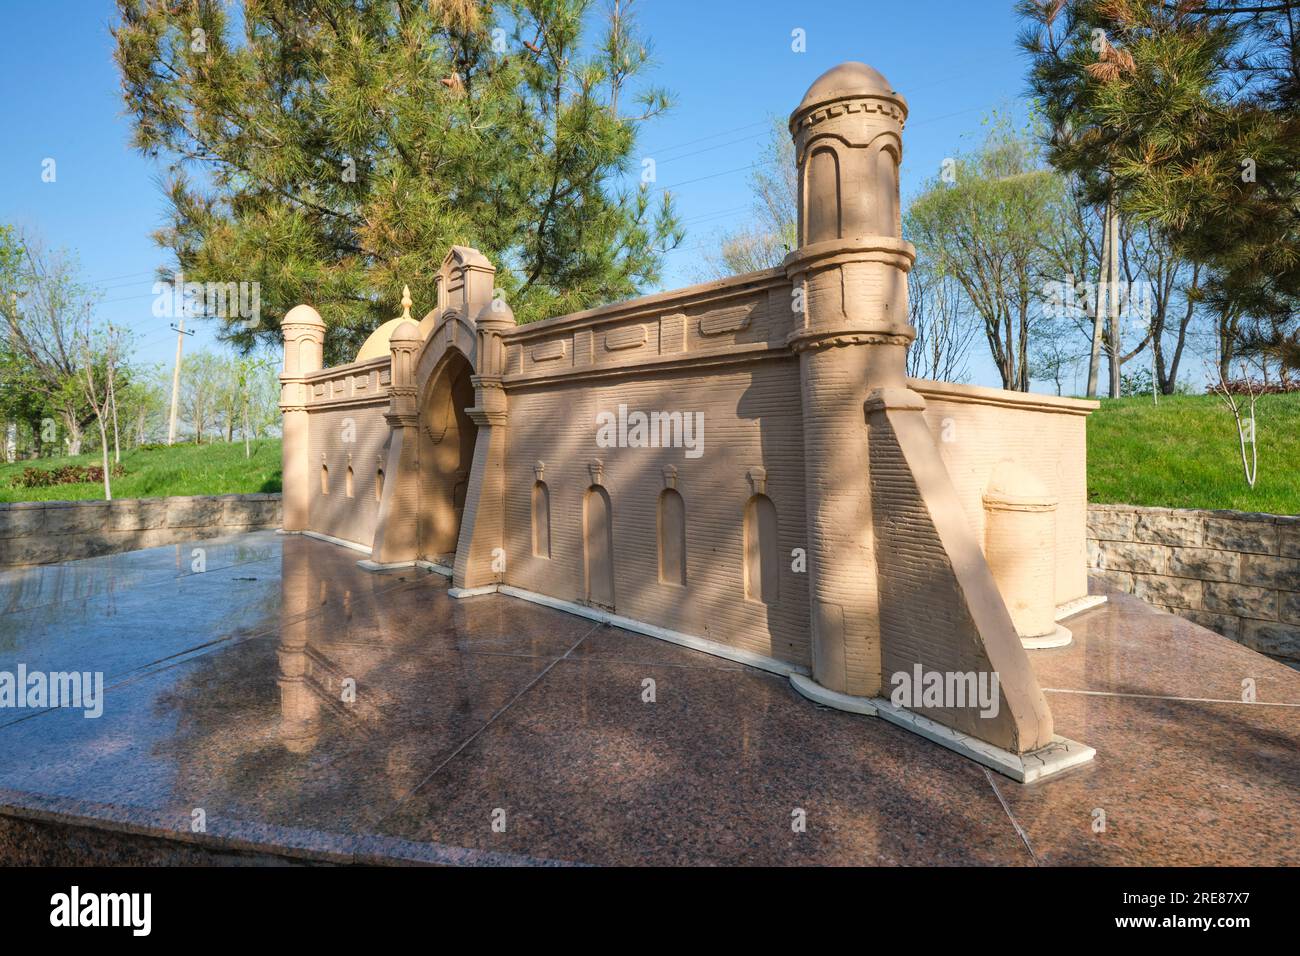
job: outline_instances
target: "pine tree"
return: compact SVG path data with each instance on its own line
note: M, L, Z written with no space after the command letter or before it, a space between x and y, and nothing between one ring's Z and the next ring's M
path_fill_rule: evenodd
M584 37L593 0L394 0L243 0L118 0L120 23L113 29L126 106L134 122L134 145L163 164L170 223L155 235L189 281L260 282L261 322L251 329L238 317L225 317L224 335L242 348L276 338L279 317L299 301L314 304L327 323L327 360L348 360L371 329L392 316L401 286L409 284L417 302L432 304L438 266L452 244L477 246L496 263L499 285L522 322L629 296L657 280L663 253L682 240L669 195L618 184L633 165L638 127L670 106L664 90L636 84L652 57L630 14L631 0L613 2L600 40Z
M1078 175L1098 203L1113 189L1120 213L1157 228L1179 254L1207 268L1203 300L1222 315L1248 315L1237 346L1261 349L1285 361L1296 359L1295 315L1300 298L1300 0L1024 0L1019 9L1028 23L1021 42L1032 57L1030 83L1053 127L1049 158L1058 169Z

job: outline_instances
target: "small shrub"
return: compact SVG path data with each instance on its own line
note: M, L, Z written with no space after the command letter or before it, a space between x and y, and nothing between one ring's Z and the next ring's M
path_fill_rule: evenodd
M67 465L51 469L45 469L29 467L11 481L14 487L28 488L47 487L69 484L90 483L101 483L103 479L103 467L98 465ZM123 476L125 472L121 464L111 467L110 474L114 478Z
M1245 395L1252 391L1257 395L1283 394L1300 392L1300 381L1262 383L1254 381L1248 382L1244 379L1235 379L1226 383L1227 390L1230 394L1239 395ZM1221 390L1217 385L1211 384L1206 386L1206 393L1212 393Z

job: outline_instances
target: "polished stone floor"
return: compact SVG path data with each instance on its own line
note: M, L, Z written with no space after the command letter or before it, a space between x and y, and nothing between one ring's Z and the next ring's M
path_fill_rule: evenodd
M1013 782L884 721L818 708L777 676L501 595L451 600L445 578L419 570L364 573L354 552L308 538L265 532L0 574L0 671L101 671L106 685L103 716L87 720L78 709L0 709L0 861L193 862L194 854L223 851L318 861L642 864L1300 864L1300 674L1196 626L1121 596L1068 622L1076 641L1068 648L1030 652L1061 733L1098 749L1094 764L1034 785ZM1243 703L1243 681L1253 682L1255 702Z

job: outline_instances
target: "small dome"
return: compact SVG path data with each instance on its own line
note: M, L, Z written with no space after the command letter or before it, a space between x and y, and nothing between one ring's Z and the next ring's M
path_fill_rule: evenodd
M475 317L475 325L490 325L494 324L503 325L515 325L516 321L513 311L505 300L495 298L484 304Z
M397 325L392 331L389 337L390 341L413 341L418 342L421 338L419 327L415 321L403 318L397 321Z
M356 355L355 362L363 362L388 356L390 352L390 339L421 338L414 320L398 317L384 323L372 332ZM410 325L410 330L403 330L402 325Z
M878 71L864 63L849 60L833 68L822 75L811 85L795 112L798 113L817 104L849 96L868 94L896 95L887 79Z
M283 318L282 324L300 324L315 325L323 327L325 324L316 310L307 304L299 304L291 309Z

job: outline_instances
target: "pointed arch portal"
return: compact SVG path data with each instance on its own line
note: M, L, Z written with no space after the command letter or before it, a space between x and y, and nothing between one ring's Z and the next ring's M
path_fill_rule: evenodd
M459 350L449 349L429 380L420 404L418 539L420 556L424 559L449 565L456 549L472 465L477 427L466 411L474 405L475 396L470 362Z

